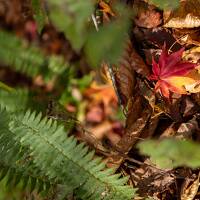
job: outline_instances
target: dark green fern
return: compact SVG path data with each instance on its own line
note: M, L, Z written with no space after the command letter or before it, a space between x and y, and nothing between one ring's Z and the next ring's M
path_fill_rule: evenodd
M5 177L7 177L7 184L14 186L18 185L20 182L25 187L30 186L30 191L32 191L37 188L38 192L39 192L47 190L51 187L50 186L55 184L55 182L51 181L46 177L41 175L40 171L34 167L30 158L28 149L22 148L19 141L15 141L13 136L13 132L9 131L10 116L5 110L1 110L0 125L1 129L0 140L0 180L1 180Z
M38 28L39 33L40 33L44 26L47 20L47 16L43 5L42 6L42 2L39 0L32 0L32 5L34 13L34 17L36 21Z
M34 175L39 171L38 177L45 177L48 181L68 186L68 190L76 192L76 196L82 199L91 199L95 200L99 199L116 200L126 200L130 199L134 196L135 190L128 186L124 186L128 178L119 178L121 174L113 175L114 171L113 169L105 169L105 165L100 158L94 158L94 152L88 152L88 148L81 144L77 144L75 137L66 137L66 133L61 125L58 126L56 122L41 117L41 114L37 114L34 112L27 111L24 115L23 113L17 114L11 114L3 109L0 110L0 121L3 121L0 125L5 127L0 131L1 145L6 146L7 152L3 151L4 156L8 154L9 163L16 163L16 160L20 160L25 157L29 158L26 164L32 171ZM3 154L0 151L0 156Z
M46 56L42 53L40 49L33 45L29 45L26 41L21 39L10 33L4 31L0 31L0 60L7 66L14 68L14 69L31 77L34 77L40 74L42 74L44 78L48 80L52 78L53 76L57 75L62 74L67 67L67 65L62 58L63 57L55 56Z
M29 94L28 90L24 89L18 89L11 91L7 91L0 89L0 103L4 108L5 106L7 110L11 111L22 110L26 109L29 103L29 98L30 94Z

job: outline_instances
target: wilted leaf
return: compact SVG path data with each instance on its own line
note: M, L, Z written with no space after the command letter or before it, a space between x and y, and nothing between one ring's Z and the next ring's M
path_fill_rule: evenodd
M152 196L154 194L159 194L167 190L170 186L172 184L175 182L175 177L168 171L170 170L160 170L159 168L153 167L153 166L152 162L148 159L146 159L142 165L133 172L132 177L134 184L138 189L138 193L142 195L144 194L148 194L148 196ZM151 200L158 200L158 198L154 197L156 198L152 198ZM160 197L159 200L161 199Z
M181 45L187 45L185 44L189 45L192 44L198 46L200 46L200 33L198 29L174 29L173 32L174 37L178 40Z
M136 61L133 59L132 52L133 48L130 40L128 40L127 45L125 49L124 54L121 59L117 67L115 75L117 87L121 96L123 105L126 106L128 102L128 99L131 99L133 95L135 84L136 83L135 76L135 72L133 67L132 64L132 62Z
M186 178L182 186L181 191L181 200L193 200L197 194L199 186L199 177L200 173L197 178L195 179L197 180L191 180L191 177L186 177Z
M162 23L161 14L157 11L156 11L154 6L150 5L146 5L148 4L142 1L134 1L133 9L137 12L137 16L134 19L135 22L137 26L143 27L146 28L154 28L161 24Z
M164 139L166 140L159 141L151 140L147 140L138 144L138 146L142 154L150 156L151 159L153 163L162 168L170 168L175 167L186 166L194 168L196 168L200 166L200 145L191 141L182 140Z
M179 127L175 135L176 138L179 139L191 139L193 135L193 133L199 130L197 119L197 118L195 115L192 119L185 123L182 123Z
M183 0L185 1L181 1L180 6L177 10L170 12L165 12L164 15L164 19L165 23L164 25L165 27L176 28L190 28L199 27L200 25L200 14L199 10L200 6L200 0Z
M179 0L149 0L149 2L159 7L160 8L165 10L166 9L174 9L178 7L179 5Z
M117 145L117 150L118 148L119 152L127 153L133 146L138 140L138 139L142 133L151 114L151 109L147 106L149 105L145 105L143 97L139 96L136 96L132 102L130 102L127 115L126 123L126 127L125 132L121 140Z

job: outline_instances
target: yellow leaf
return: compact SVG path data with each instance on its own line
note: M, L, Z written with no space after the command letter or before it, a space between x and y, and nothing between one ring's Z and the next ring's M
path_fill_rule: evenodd
M183 53L183 60L188 61L195 63L198 63L200 60L200 46L198 47L194 47L188 50ZM198 69L200 66L200 64L199 66Z
M165 80L171 85L176 88L178 92L176 93L184 94L188 92L191 93L196 93L200 92L200 74L199 74L197 69L193 69L188 75L182 76L176 76L170 77L166 79Z

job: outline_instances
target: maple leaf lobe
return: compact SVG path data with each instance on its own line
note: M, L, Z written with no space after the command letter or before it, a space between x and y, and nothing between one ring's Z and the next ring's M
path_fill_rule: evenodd
M170 81L171 77L179 77L187 75L192 70L198 65L193 63L182 61L182 55L184 51L184 48L182 48L176 52L169 54L167 50L166 49L166 44L164 44L158 62L155 61L153 57L152 62L152 73L149 77L149 80L157 80L157 82L155 86L155 91L160 93L164 96L168 98L169 98L170 91L176 93L181 94L185 94L187 93L185 89L184 88L176 87L176 83L173 83Z

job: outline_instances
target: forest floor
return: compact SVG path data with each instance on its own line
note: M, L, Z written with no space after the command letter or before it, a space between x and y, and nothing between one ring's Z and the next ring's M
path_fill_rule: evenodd
M200 75L198 71L198 63L200 63L200 0L181 1L179 8L175 11L164 11L146 1L136 0L126 2L134 14L131 20L131 26L125 49L117 67L105 62L97 69L91 68L84 58L84 53L74 51L70 43L65 37L63 33L58 31L52 24L45 25L40 34L37 32L36 23L26 1L16 0L3 2L0 1L0 23L1 29L6 30L40 47L42 51L49 55L61 55L68 61L72 63L78 60L79 64L72 67L69 77L69 86L65 91L65 85L58 86L55 79L45 82L41 75L31 78L4 66L4 63L0 63L0 80L9 86L28 87L32 91L37 94L35 98L47 105L45 112L50 116L65 121L65 115L74 122L70 135L75 135L79 140L87 143L91 149L95 149L97 154L103 157L107 163L108 167L114 167L123 174L130 175L129 184L138 189L138 195L142 197L163 200L179 199L183 200L200 199L198 191L200 170L187 167L161 168L138 150L138 143L147 139L162 139L166 138L189 139L196 142L200 142L200 131L199 127L200 119ZM117 16L114 8L115 1L99 1L98 8L102 14L103 23L108 23ZM54 101L62 92L64 88L65 92L60 99L66 110L62 110L54 105ZM168 65L168 71L161 69L163 65ZM175 66L181 67L182 71ZM95 27L95 19L93 22Z

